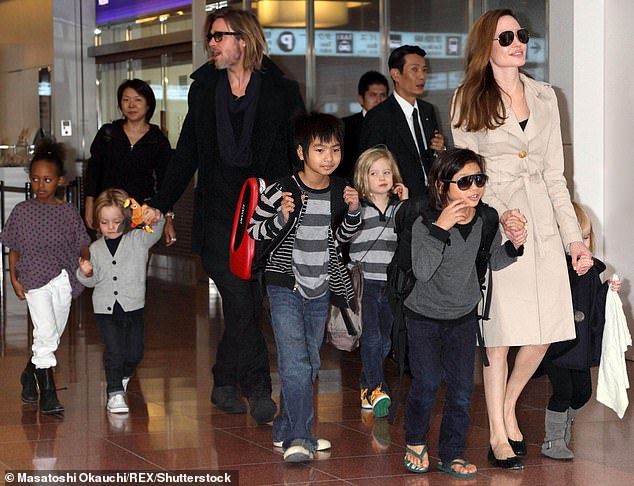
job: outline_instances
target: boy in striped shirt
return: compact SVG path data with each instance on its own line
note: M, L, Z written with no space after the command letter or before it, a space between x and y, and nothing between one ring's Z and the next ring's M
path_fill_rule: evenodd
M313 384L316 380L320 364L319 348L322 342L330 303L342 307L352 307L354 292L349 274L342 260L339 244L349 241L361 223L358 191L346 185L344 180L331 175L341 161L343 133L343 123L333 115L311 113L299 117L295 122L295 142L298 157L302 166L293 176L276 182L267 187L251 220L248 231L255 240L273 239L265 270L265 278L272 316L272 325L277 347L279 372L282 384L279 413L273 424L273 444L283 448L285 462L301 462L313 459L315 451L330 448L329 441L312 436L313 404Z

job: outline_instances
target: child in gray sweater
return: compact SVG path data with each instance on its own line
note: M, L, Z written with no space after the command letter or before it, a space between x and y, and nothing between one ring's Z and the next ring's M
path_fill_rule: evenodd
M465 149L448 149L434 161L429 177L430 214L415 221L412 228L412 268L417 282L405 302L405 310L412 381L406 404L406 445L405 466L410 472L425 473L430 465L427 448L430 417L440 383L444 380L447 386L439 442L439 470L456 477L467 478L476 476L477 468L463 457L469 423L470 398L472 393L477 321L477 307L481 297L476 267L476 261L482 233L483 211L495 211L481 203L487 179L484 161L480 155ZM499 229L491 246L490 265L493 270L499 270L514 262L517 257L522 254L526 233L514 241L506 241L503 245Z
M125 395L130 378L143 357L144 348L143 337L144 326L143 315L146 285L146 272L149 250L161 237L165 221L163 216L152 232L139 229L130 232L131 213L128 194L119 189L108 189L97 197L94 204L94 220L102 237L90 245L90 260L81 258L77 276L82 285L94 288L92 299L97 325L105 343L104 364L106 373L108 398L106 407L109 413L127 413L129 409Z

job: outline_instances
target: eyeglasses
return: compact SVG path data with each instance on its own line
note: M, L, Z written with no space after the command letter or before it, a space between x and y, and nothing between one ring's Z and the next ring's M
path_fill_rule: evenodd
M486 183L489 177L485 174L480 173L478 174L474 174L461 177L456 180L442 180L442 182L451 183L455 183L460 191L465 191L471 188L472 184L476 183L475 184L478 188L482 188Z
M218 43L222 42L224 36L227 35L238 36L242 34L241 32L233 31L232 32L226 31L217 31L215 32L209 32L206 36L207 42L210 42L213 38L216 43Z
M515 33L512 31L504 31L499 34L498 37L493 39L499 41L501 47L506 47L512 44L516 34L519 41L524 44L527 44L529 40L530 34L528 30L523 28L524 29L520 29Z

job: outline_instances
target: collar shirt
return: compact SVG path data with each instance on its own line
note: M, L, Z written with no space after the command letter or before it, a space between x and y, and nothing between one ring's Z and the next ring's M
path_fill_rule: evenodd
M420 110L417 104L412 105L395 91L394 92L394 96L405 116L412 138L414 142L417 147L419 154L422 154L427 148L426 136L423 127L422 121L420 117ZM419 147L416 139L413 122L413 111L416 107L418 115L418 122L421 129L424 147Z

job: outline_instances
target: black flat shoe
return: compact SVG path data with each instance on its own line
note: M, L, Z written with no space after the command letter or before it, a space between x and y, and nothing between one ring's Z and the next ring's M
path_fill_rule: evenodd
M512 448L516 456L526 456L527 452L527 447L526 442L524 438L520 441L515 441L509 438L508 441Z
M488 459L491 464L497 467L514 470L523 469L523 464L521 460L518 456L514 456L509 458L503 459L497 459L494 454L493 449L490 447L488 454Z

